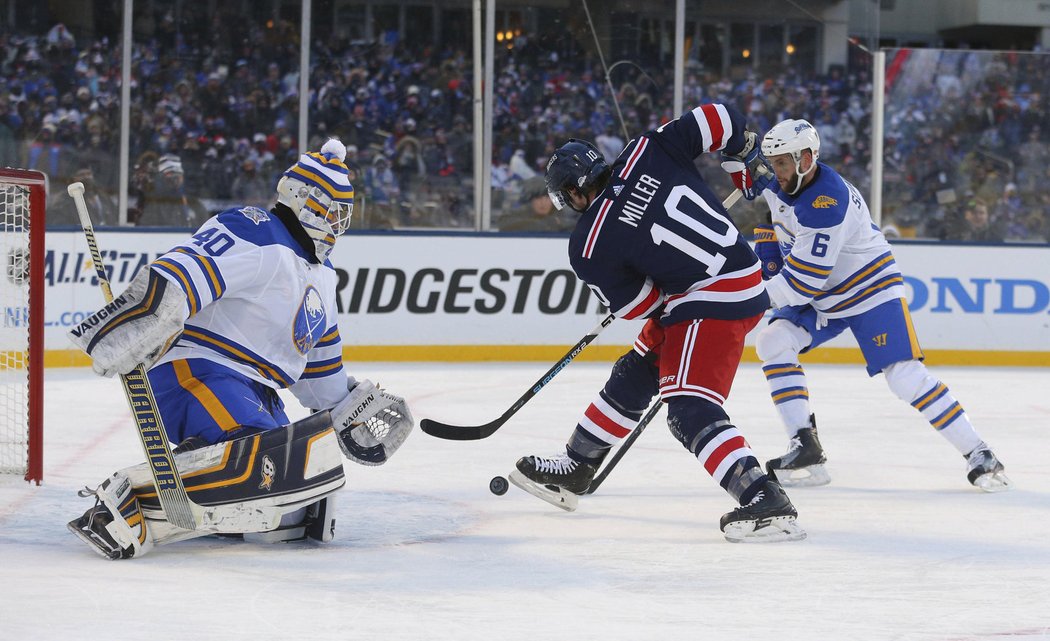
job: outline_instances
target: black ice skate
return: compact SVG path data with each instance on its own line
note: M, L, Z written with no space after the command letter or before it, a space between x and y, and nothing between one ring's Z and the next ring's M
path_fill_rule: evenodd
M721 517L720 527L729 542L767 542L800 540L806 538L806 532L796 523L797 511L778 482L770 478L748 504L737 508Z
M113 516L105 505L100 500L96 500L96 504L85 512L82 516L68 523L67 527L72 533L85 542L97 553L110 560L127 559L133 556L134 550L130 547L122 548L106 527L113 521ZM77 494L82 497L94 495L94 491L86 488Z
M1004 473L1004 467L987 445L983 443L966 456L968 468L967 478L971 484L986 492L996 492L1010 489L1012 483Z
M597 466L579 462L562 453L556 456L547 458L535 456L525 456L516 463L516 469L508 475L510 482L521 489L563 510L574 511L577 507L579 495L585 493L596 472Z
M811 415L811 427L803 428L790 439L788 452L781 456L770 460L766 464L767 471L775 474L784 486L790 487L827 485L830 481L830 477L825 467L826 457L817 435L814 417Z

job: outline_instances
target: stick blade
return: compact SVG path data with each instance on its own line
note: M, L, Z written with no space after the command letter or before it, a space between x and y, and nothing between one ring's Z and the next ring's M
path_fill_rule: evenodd
M480 440L491 436L505 421L501 419L479 426L459 426L447 424L423 418L420 422L420 428L423 432L435 437L448 440L466 441L471 440Z

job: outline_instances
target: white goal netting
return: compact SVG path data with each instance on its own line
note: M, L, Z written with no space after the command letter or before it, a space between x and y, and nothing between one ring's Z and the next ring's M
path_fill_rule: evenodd
M0 322L0 473L27 474L31 458L31 430L30 426L31 382L30 372L36 364L31 363L30 336L30 266L31 190L31 186L9 181L16 178L4 177L0 181L0 292L2 315ZM39 232L42 240L42 228Z

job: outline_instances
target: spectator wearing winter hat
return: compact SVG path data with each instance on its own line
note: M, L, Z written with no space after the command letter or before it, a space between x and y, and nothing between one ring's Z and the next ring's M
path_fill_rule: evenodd
M569 216L559 214L549 196L542 176L536 176L524 181L518 206L500 218L496 223L500 231L517 232L550 232L567 233L575 227L575 219Z
M206 217L204 207L198 200L187 197L184 188L184 172L180 158L173 154L164 154L157 159L153 176L142 207L142 216L135 222L139 226L195 227L198 222Z
M81 182L84 186L84 198L92 217L93 224L98 227L118 224L118 206L116 200L109 194L99 190L92 169L85 167L74 172L71 177L73 182ZM48 227L56 225L65 226L80 225L80 220L74 202L67 194L65 189L54 191L47 205L47 211L46 222Z

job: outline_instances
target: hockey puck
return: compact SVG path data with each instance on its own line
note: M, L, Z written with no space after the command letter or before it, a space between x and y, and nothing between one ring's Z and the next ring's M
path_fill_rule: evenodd
M509 485L507 479L501 476L495 476L490 481L489 488L492 493L496 495L503 495L508 491Z

